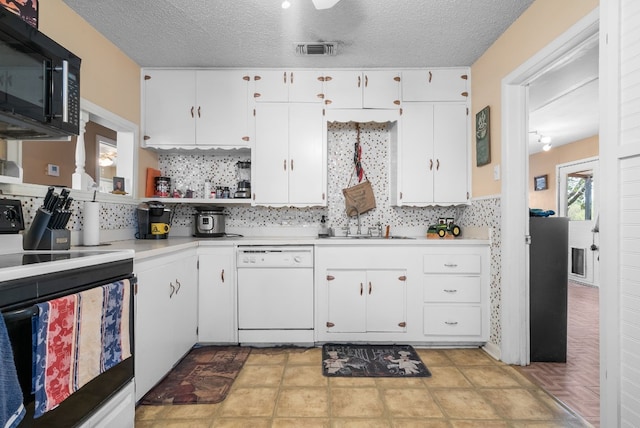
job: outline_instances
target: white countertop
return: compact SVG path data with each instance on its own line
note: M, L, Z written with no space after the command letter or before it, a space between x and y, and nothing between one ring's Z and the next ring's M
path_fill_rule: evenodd
M128 240L112 242L109 246L99 247L115 250L133 250L138 260L192 248L203 247L257 245L273 246L286 245L347 246L362 246L366 247L379 246L428 246L489 245L490 241L486 239L428 239L424 237L413 237L409 239L393 239L375 238L363 239L332 237L328 238L322 238L306 236L299 237L285 236L268 236L248 237L239 237L198 238L194 237L170 237L166 239L148 240Z

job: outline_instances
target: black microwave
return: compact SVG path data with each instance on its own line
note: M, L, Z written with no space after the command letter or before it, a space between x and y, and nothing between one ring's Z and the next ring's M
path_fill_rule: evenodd
M81 59L40 32L6 9L0 7L0 138L21 140L42 139L54 139L79 134L80 104L80 69Z

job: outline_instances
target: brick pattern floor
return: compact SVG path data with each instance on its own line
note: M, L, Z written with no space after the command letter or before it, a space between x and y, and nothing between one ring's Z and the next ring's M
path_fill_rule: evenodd
M520 367L519 370L528 375L532 380L576 412L596 427L600 427L599 358L599 289L570 282L568 289L568 320L567 343L567 363L533 363L526 367Z

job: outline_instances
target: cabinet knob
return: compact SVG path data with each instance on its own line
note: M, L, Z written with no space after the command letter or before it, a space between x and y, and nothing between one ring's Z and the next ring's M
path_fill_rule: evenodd
M250 139L251 138L247 136L243 136L241 139L244 141L249 141Z
M223 268L221 271L221 282L224 283L225 281L225 272Z
M357 87L360 88L361 86L361 78L359 75L357 79L358 81Z
M198 118L202 117L201 116L201 106L199 106L197 112Z
M407 277L404 275L400 276L398 279L401 281L406 281Z
M325 77L321 76L320 76L316 79L318 80L322 82L326 81L325 80Z
M290 83L293 84L294 82L294 75L292 71L290 74Z
M468 97L468 92L464 91L466 92L462 92L461 95L464 97Z
M190 110L191 116L193 119L194 117L194 106L192 106Z
M368 294L371 295L372 289L372 285L371 281L369 281L368 288Z
M170 289L170 299L172 298L175 292L175 286L171 282L169 283Z
M439 164L440 166L439 160L438 158L436 161L436 170L439 170Z
M457 293L457 290L455 289L444 289L443 291L446 293L451 293L449 294Z
M454 326L458 324L458 322L456 321L445 321L445 324L450 326Z
M398 105L400 105L401 101L400 103L400 100L395 100L394 99L393 104Z
M176 281L176 285L177 285L175 293L177 295L181 287L181 283L180 283L177 278Z
M365 87L368 87L368 75L365 75Z
M430 84L432 81L432 76L433 76L431 71L429 71L428 76L429 74L428 81Z
M324 94L322 93L318 94L317 93L317 98L324 99Z
M326 322L326 327L330 328L335 326L335 324L331 322Z
M254 98L257 98L261 96L261 94L259 93L254 93Z
M152 76L146 75L144 76L144 80L149 80L152 78L150 77Z
M254 81L256 81L261 80L261 76L257 75L254 76Z
M246 81L250 81L250 76L246 75L245 77L244 75L242 79Z
M460 78L464 80L468 80L468 75L464 74L466 75L461 75Z
M398 326L403 328L406 327L406 322L402 322L398 323Z
M327 275L326 278L329 281L331 281L335 279L335 277L331 275Z
M294 161L292 158L290 161L290 170L293 171L294 169Z
M360 294L362 297L363 293L363 283L360 283Z
M444 266L450 268L456 268L458 265L454 263L445 263Z
M284 159L283 163L283 167L284 171L286 171L287 165L286 159Z
M328 82L332 80L332 77L330 76L325 76L324 79L325 82Z
M325 105L329 105L333 102L330 100L326 100L324 101Z
M433 170L433 159L430 159L429 169L430 171Z
M394 81L399 82L401 81L401 78L399 76L395 76L397 77L394 77Z
M142 138L146 141L148 140L152 137L146 135Z

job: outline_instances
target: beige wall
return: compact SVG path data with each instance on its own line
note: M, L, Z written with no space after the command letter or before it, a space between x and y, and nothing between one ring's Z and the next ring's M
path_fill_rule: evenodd
M81 73L81 96L131 122L140 125L140 67L72 10L61 0L39 1L39 30L82 58ZM138 156L138 183L139 195L144 195L147 167L157 167L157 154L140 149Z
M567 163L574 161L598 156L599 152L599 138L597 135L573 143L555 147L547 152L542 152L534 154L529 157L529 204L531 208L551 209L558 213L556 194L557 183L556 172L556 165ZM548 189L540 191L534 191L534 176L548 175Z
M492 179L494 166L501 164L501 80L525 61L543 48L598 6L599 0L537 0L521 16L471 67L472 83L472 129L475 129L475 114L486 106L490 106L491 164L476 168L475 135L472 141L472 195L476 197L501 194L501 181Z
M75 137L70 141L22 141L22 148L23 170L23 180L25 183L46 185L49 186L58 186L71 187L72 183L72 175L75 169L75 164L68 159L75 159ZM59 176L51 176L47 175L47 170L48 164L53 164L59 166Z

